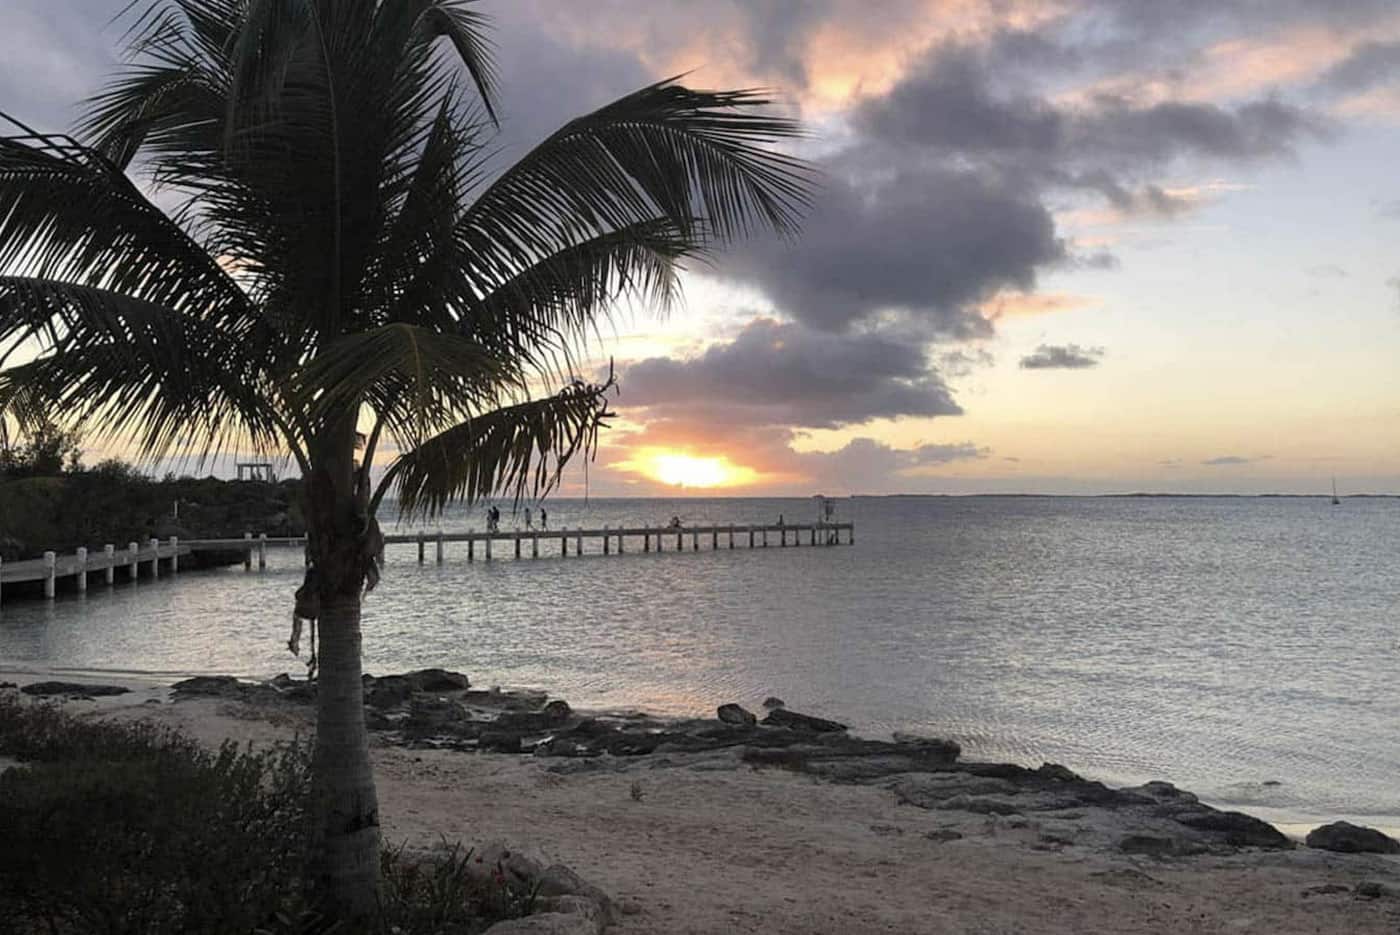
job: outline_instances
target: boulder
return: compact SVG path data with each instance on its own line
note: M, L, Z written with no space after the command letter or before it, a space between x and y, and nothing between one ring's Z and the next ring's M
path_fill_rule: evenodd
M1278 849L1290 849L1295 845L1282 832L1260 819L1243 813L1231 811L1219 811L1202 807L1200 811L1184 811L1171 816L1176 822L1200 831L1212 832L1221 835L1225 844L1237 847L1249 846Z
M122 686L94 684L73 683L58 681L45 681L28 684L19 689L22 693L35 696L53 696L57 695L94 697L101 696L113 696L127 693L131 690Z
M765 710L770 710L786 707L783 700L774 696L768 696L761 704Z
M204 695L222 697L235 697L243 694L244 686L233 676L197 676L174 683L171 687L175 693L185 695Z
M455 733L459 727L470 720L467 711L459 704L452 700L424 694L411 695L408 717L404 725L406 731L417 736L445 732Z
M468 677L463 674L439 668L427 668L406 673L401 677L408 680L415 691L426 692L441 692L465 690L470 687Z
M1362 899L1377 899L1393 895L1392 889L1377 881L1364 881L1357 884L1354 891L1356 897Z
M1045 762L1035 770L1036 775L1047 780L1058 782L1077 782L1081 780L1080 776L1063 765Z
M569 704L561 699L555 699L544 705L542 712L550 724L564 724L572 715L572 710Z
M542 898L565 896L580 896L593 901L600 909L600 917L607 923L615 922L617 917L616 905L601 889L586 881L564 864L554 864L547 868L537 878L537 895Z
M408 677L391 675L377 678L366 674L363 680L364 684L364 698L367 705L380 710L394 708L408 702L414 691L414 684Z
M776 726L804 732L819 733L846 731L848 726L837 722L789 711L782 707L772 709L762 722L766 726Z
M757 717L753 713L734 703L721 704L717 709L717 716L720 721L739 726L752 727L757 724Z
M1400 842L1375 829L1354 825L1344 821L1339 821L1313 829L1306 837L1305 842L1308 847L1343 853L1376 853L1389 854L1400 853Z

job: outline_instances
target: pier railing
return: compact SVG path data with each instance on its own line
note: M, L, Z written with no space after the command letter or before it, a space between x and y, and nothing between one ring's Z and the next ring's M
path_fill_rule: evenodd
M466 543L466 561L482 560L491 561L498 543L515 559L541 557L543 544L545 555L625 554L629 549L642 552L675 552L749 548L854 545L854 523L816 523L808 524L738 524L671 527L620 526L504 530L460 533L432 532L385 536L385 545L416 545L418 562L424 563L428 545L432 545L436 563L444 563L448 544ZM109 543L100 553L81 548L71 555L45 551L43 558L19 562L0 562L0 597L6 584L42 581L46 598L54 598L58 579L73 577L80 592L87 589L90 576L100 574L105 584L113 584L120 569L127 581L138 578L144 565L157 578L163 565L171 572L178 572L180 558L203 552L242 553L244 569L266 568L268 548L306 548L306 537L272 537L247 533L241 538L148 540L145 546L133 541L120 551Z

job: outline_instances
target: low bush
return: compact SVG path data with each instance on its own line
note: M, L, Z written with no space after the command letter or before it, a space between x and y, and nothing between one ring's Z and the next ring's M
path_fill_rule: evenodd
M310 826L310 752L307 744L291 743L256 752L227 742L214 752L172 729L148 723L77 719L55 705L26 703L13 693L0 692L0 753L25 764L0 773L0 934L42 932L57 935L169 935L176 933L318 935L349 930L327 923L307 906L304 890ZM381 859L381 911L370 931L387 935L476 935L497 920L529 914L536 898L534 888L509 876L502 867L483 867L470 851L454 845L426 857L387 847Z
M0 828L4 829L0 871L0 930L88 933L247 933L279 913L296 909L306 855L309 760L305 745L289 744L263 751L241 750L229 742L213 752L172 731L150 725L80 721L46 705L28 705L0 698L0 753L27 760L27 766L0 773Z

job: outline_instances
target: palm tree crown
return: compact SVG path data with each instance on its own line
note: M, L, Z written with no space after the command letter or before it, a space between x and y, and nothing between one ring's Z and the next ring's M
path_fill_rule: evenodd
M570 456L590 450L607 412L603 386L574 379L572 350L621 294L663 302L675 292L680 263L759 228L789 235L808 201L806 165L768 147L797 133L796 124L755 110L768 101L752 91L696 91L670 80L651 85L561 127L513 165L495 173L486 158L497 116L495 73L483 18L468 0L151 0L131 11L130 63L91 103L75 139L19 128L0 142L0 412L25 425L56 415L130 441L148 456L248 445L294 457L305 475L311 568L298 611L323 622L318 764L366 762L358 703L360 592L377 572L375 509L391 489L406 512L434 512L454 499L549 488ZM378 825L372 781L360 776L354 801L325 833ZM385 440L398 452L375 490L366 469ZM38 347L37 356L19 364L16 349ZM329 887L334 897L349 899L344 880Z

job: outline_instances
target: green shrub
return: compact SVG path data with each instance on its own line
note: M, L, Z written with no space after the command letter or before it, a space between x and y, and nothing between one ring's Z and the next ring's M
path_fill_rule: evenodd
M21 760L26 765L0 773L0 934L46 932L56 935L164 935L178 933L321 935L348 930L327 923L307 906L303 887L309 838L310 764L308 744L291 743L256 752L227 742L214 752L172 729L146 722L77 719L55 705L26 703L13 693L0 692L0 754ZM427 857L409 856L403 848L385 848L381 859L381 914L368 931L385 935L475 935L499 920L529 914L535 901L535 888L512 879L500 866L483 868L460 844Z
M306 746L292 743L263 751L241 750L229 742L212 752L171 731L149 725L79 721L51 707L0 699L0 752L30 761L25 767L0 773L0 823L5 841L0 854L0 924L13 930L88 933L247 933L274 916L297 906L305 858L309 761Z

